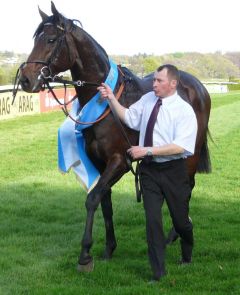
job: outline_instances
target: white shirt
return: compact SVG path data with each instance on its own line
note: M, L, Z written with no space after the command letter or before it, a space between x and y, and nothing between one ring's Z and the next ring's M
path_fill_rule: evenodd
M197 123L196 116L190 104L183 100L177 93L162 99L162 104L160 108L153 132L153 147L162 146L168 144L176 144L184 149L184 153L175 155L154 157L154 160L158 162L163 162L175 159L184 158L195 153L194 152L197 132ZM144 147L144 142L146 127L153 108L158 98L153 91L144 95L135 103L128 108L125 112L125 123L131 128L140 131L139 145Z

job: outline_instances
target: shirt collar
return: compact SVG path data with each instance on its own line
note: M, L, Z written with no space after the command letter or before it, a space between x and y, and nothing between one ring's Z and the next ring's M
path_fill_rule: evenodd
M177 90L173 95L166 97L162 99L162 104L165 105L163 104L168 105L170 104L176 100L178 93L177 95Z

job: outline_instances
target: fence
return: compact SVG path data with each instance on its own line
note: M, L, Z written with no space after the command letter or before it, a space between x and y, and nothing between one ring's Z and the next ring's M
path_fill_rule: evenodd
M24 115L28 115L47 112L60 109L60 107L53 97L52 94L48 92L48 90L41 91L40 93L27 93L23 91L19 90L16 96L14 104L12 106L12 86L0 86L0 120L2 120ZM54 91L59 100L62 102L64 101L65 90L62 88L54 89ZM67 88L66 93L66 101L70 100L75 94L75 88Z
M60 109L59 104L55 100L52 95L48 90L41 91L40 93L27 93L23 91L19 90L16 97L14 104L12 106L12 93L13 85L7 85L5 86L0 86L0 120L2 120L24 115L28 115L47 112ZM202 82L210 93L224 93L228 92L230 87L237 86L237 84L239 88L239 83L229 82L220 82L216 83L212 82ZM59 89L54 89L54 91L59 100L62 102L64 101L65 92L64 88L57 88ZM75 88L67 88L66 93L66 101L70 100L75 94Z

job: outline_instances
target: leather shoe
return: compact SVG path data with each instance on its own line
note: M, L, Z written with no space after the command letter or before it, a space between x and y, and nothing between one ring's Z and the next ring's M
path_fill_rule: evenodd
M180 260L184 263L191 263L192 257L192 253L193 245L191 245L185 241L181 239L180 244L181 244L181 248L182 260Z
M164 271L159 274L161 275L153 275L151 282L152 281L156 281L157 282L161 280L161 278L165 276L166 274L166 272Z

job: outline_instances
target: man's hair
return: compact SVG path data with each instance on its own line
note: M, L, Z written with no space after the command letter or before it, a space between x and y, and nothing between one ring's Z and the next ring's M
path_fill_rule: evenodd
M176 66L169 64L164 64L157 68L157 72L159 72L166 68L167 70L167 74L170 80L176 80L178 84L179 83L180 77L179 71Z

